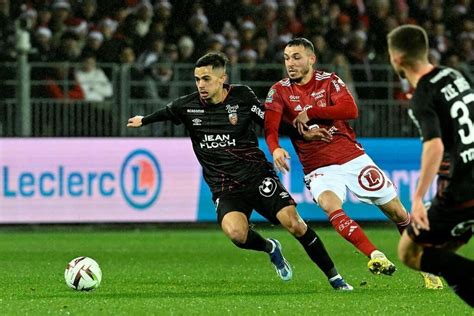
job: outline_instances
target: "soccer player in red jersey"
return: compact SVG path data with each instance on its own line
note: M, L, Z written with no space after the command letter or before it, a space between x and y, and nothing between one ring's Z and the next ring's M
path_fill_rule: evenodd
M284 52L285 65L289 78L281 80L272 86L266 98L265 133L266 141L273 156L275 167L283 172L289 170L288 160L289 156L287 151L279 146L278 128L282 121L294 125L302 135L315 128L327 130L327 134L319 140L306 141L303 137L291 136L291 140L304 169L306 185L311 192L314 200L325 212L336 231L370 259L368 266L372 273L390 275L396 271L395 266L368 238L360 226L343 211L342 205L345 200L347 187L361 201L378 206L384 214L396 224L401 233L410 222L410 217L398 198L394 185L365 152L361 145L357 142L354 132L346 121L357 118L358 112L357 106L351 94L341 79L336 74L312 69L316 59L313 44L305 38L295 38L286 45Z

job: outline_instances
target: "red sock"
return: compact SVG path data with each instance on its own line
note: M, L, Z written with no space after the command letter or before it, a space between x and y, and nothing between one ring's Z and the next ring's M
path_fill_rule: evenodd
M357 223L347 216L343 210L339 209L330 214L329 220L338 233L368 257L369 257L372 252L377 249L370 241L365 234L362 229Z
M407 219L401 222L397 223L396 224L400 234L402 234L405 229L410 225L411 221L411 217L409 213L407 213Z

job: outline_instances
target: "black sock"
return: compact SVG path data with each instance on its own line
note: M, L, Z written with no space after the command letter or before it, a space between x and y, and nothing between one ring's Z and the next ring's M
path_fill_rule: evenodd
M323 243L319 237L316 233L312 228L308 227L306 233L302 236L296 238L302 245L312 261L316 263L319 268L323 271L328 278L331 278L337 275L338 273L333 262L325 248Z
M421 259L420 267L422 271L429 272L444 277L449 286L453 289L456 294L472 307L474 307L474 293L473 289L474 285L474 261L468 259L449 251L428 247L424 249Z
M240 243L233 240L233 243L240 248L244 249L248 249L258 251L263 251L268 253L272 251L273 245L269 241L265 239L259 234L251 229L249 229L247 237L245 243Z

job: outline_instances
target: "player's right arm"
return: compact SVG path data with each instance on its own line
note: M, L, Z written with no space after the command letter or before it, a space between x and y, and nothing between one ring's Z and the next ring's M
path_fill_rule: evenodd
M289 167L288 160L290 156L286 150L280 147L279 142L279 128L281 121L284 105L281 97L278 93L275 86L270 89L265 101L265 116L264 123L265 139L270 152L272 153L274 165L276 169L282 172L289 171Z
M156 111L150 115L144 116L138 115L128 119L127 127L132 127L136 128L156 122L163 121L172 120L175 124L179 124L180 121L173 111L173 108L177 108L176 101L173 101L161 109Z
M413 108L411 116L415 124L419 129L423 143L420 172L418 183L412 198L412 219L416 234L418 228L429 230L429 222L423 199L435 177L439 169L443 158L444 146L441 137L441 127L439 123L439 118L434 108L432 92L429 87L419 85L417 93L412 100Z

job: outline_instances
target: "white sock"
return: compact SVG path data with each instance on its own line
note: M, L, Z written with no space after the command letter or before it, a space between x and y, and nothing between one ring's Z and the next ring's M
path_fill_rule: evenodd
M330 278L329 281L331 282L337 279L342 279L342 276L339 274L338 274L335 276Z
M386 257L382 252L378 250L374 250L370 255L371 260L372 259L377 258Z

